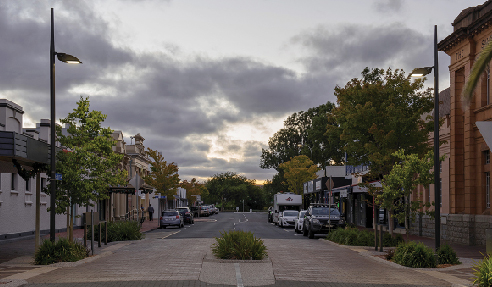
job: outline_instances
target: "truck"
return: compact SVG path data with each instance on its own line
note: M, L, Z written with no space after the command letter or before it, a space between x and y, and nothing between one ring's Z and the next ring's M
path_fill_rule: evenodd
M278 226L279 222L279 214L285 210L295 210L300 211L302 206L302 195L298 195L291 192L285 192L283 193L278 193L274 195L273 216L273 223Z

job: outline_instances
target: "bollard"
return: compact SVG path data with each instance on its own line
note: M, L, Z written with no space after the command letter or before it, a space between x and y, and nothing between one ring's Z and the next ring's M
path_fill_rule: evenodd
M375 227L374 235L375 243L375 251L378 251L378 235L377 237L378 227L380 225L376 224Z
M91 212L91 250L93 256L94 254L94 214L92 210Z
M99 226L99 232L98 245L99 249L101 246L102 230L101 225L102 224L100 221Z
M105 225L105 245L107 245L108 240L108 236L107 231L108 223L106 220Z
M380 236L379 240L380 244L380 250L378 251L383 252L383 225L380 225Z
M87 223L84 223L84 247L87 248Z

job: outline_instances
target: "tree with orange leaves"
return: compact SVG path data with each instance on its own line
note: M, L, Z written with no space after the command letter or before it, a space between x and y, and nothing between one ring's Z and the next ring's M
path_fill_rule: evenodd
M189 203L191 204L196 201L196 195L199 195L204 196L207 190L204 184L200 183L195 179L197 178L192 178L191 181L184 180L180 183L180 187L184 188L186 191L186 196L188 200Z
M178 166L173 162L168 164L160 152L147 148L146 154L153 160L151 164L151 170L149 176L142 177L146 183L154 187L159 194L164 195L168 198L170 198L177 193L177 189L180 181L178 171Z

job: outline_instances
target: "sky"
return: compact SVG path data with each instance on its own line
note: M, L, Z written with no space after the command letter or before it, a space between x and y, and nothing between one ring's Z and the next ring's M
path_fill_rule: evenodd
M56 119L65 118L75 107L80 97L89 97L91 108L102 112L108 116L103 125L123 132L127 144L133 143L129 137L139 133L145 138L144 145L162 153L166 161L177 163L181 180L196 178L201 181L223 172L232 171L261 183L275 175L275 169L260 169L261 150L268 147L268 139L283 126L283 122L289 115L329 102L337 102L332 92L336 86L343 86L353 78L359 78L364 67L402 69L409 74L414 67L433 66L433 41L434 25L438 25L438 41L453 32L452 22L464 8L483 4L484 0L247 0L63 0L1 0L0 5L0 97L14 102L24 108L24 128L31 128L42 119L50 119L49 51L50 47L50 8L54 8L55 50L76 56L84 63L80 66L56 62ZM440 89L449 87L449 56L439 51ZM432 87L432 74L426 83Z

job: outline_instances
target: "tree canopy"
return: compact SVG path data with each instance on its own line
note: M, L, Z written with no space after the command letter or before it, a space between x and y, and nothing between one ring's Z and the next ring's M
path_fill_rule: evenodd
M260 167L265 169L272 168L279 170L279 165L290 160L291 158L301 154L308 156L315 164L328 165L332 162L339 163L343 161L343 156L339 138L329 138L324 136L328 125L332 125L337 123L332 119L330 120L328 116L335 107L333 103L327 101L327 103L307 110L295 113L288 117L284 122L284 127L275 133L268 141L268 149L262 149L262 153Z
M62 180L56 183L56 213L65 213L68 207L72 207L76 204L82 206L94 206L95 202L108 198L108 187L126 184L127 172L118 168L123 156L113 152L112 148L115 144L112 134L113 130L101 126L107 116L99 111L90 111L89 98L82 98L77 102L77 107L66 118L59 120L64 124L68 125L67 133L63 133L60 126L56 126L58 140L64 149L56 154L57 158L56 166L57 172L62 174ZM49 195L51 190L49 186L45 192Z
M316 172L320 169L305 155L301 155L293 158L289 161L281 164L279 166L284 172L284 176L288 185L289 191L293 192L296 194L303 194L303 183L317 178Z
M362 70L362 78L349 81L343 88L337 86L335 89L338 105L333 111L331 121L336 121L338 125L328 125L327 137L340 137L344 146L343 150L347 153L347 164L355 166L360 165L367 165L371 168L367 177L371 179L380 179L391 170L398 159L393 153L403 148L407 153L422 156L430 150L428 139L429 132L433 132L433 122L428 120L423 116L433 110L433 97L430 89L422 91L423 85L422 78L411 83L402 70L367 69Z
M146 154L152 159L151 166L151 170L148 176L142 177L145 182L155 188L156 192L169 198L170 198L177 193L177 189L179 186L180 181L178 171L178 166L174 162L168 163L164 159L161 153L157 151L150 148L147 148Z
M254 209L262 209L265 204L265 197L261 188L257 186L255 180L247 179L245 176L239 175L234 172L224 172L226 173L216 174L210 179L206 181L205 186L210 194L204 199L205 202L212 203L218 203L224 207L229 207L242 206L243 200L246 207Z

